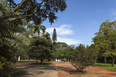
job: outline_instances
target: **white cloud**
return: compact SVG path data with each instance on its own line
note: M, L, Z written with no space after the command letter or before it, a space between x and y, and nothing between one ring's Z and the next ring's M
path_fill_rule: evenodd
M60 26L61 27L48 28L47 27L46 32L49 32L51 35L53 33L53 29L55 28L57 33L57 35L70 35L74 34L73 30L69 29L71 28L71 25L68 25L64 24Z
M57 38L57 42L64 42L68 44L69 45L71 45L74 44L72 45L76 44L80 44L81 42L77 40L73 39L64 38L58 37Z
M116 15L116 9L111 9L107 10L111 13L111 17L112 16Z
M116 9L109 9L108 12L109 10L110 21L115 21L116 19Z

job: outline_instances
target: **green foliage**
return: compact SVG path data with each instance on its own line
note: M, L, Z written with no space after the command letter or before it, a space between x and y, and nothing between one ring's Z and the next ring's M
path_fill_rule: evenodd
M2 70L3 70L7 68L10 68L12 62L16 63L14 62L16 62L14 58L15 54L16 54L17 48L14 42L16 40L17 40L14 36L15 33L21 33L26 30L25 29L23 26L20 25L24 25L22 22L22 20L19 20L9 21L7 18L15 16L20 14L20 12L14 11L9 8L11 7L7 5L3 2L1 1L3 0L0 0L0 72L2 68Z
M71 62L73 66L78 70L76 71L81 71L88 66L95 63L97 55L97 54L96 50L92 47L89 47L89 46L85 48L85 46L81 44L77 47L76 48L73 52L72 55L73 56Z
M50 23L53 23L55 19L57 19L56 15L54 14L60 10L60 11L64 11L66 7L66 3L65 0L56 0L52 1L44 0L37 2L39 1L33 0L23 0L18 4L15 3L15 0L0 0L0 77L1 75L1 70L3 70L7 68L10 68L12 62L15 64L17 60L17 56L19 55L29 57L27 56L28 54L26 53L30 53L28 51L28 46L30 46L30 40L35 42L33 43L35 44L31 43L32 47L30 47L31 50L32 48L34 52L38 50L36 49L39 48L40 52L39 56L43 56L41 60L45 58L47 58L51 57L52 41L51 41L49 33L45 34L45 37L44 35L45 31L45 27L44 26L40 26L41 21L46 20L46 18L48 18ZM29 21L33 21L36 25L40 25L38 26L37 26L30 24L30 25L26 27L31 30L31 34L37 31L39 36L40 27L43 32L43 36L39 38L40 39L35 41L31 38L29 38L29 31L24 27ZM34 55L37 57L38 57L36 54ZM41 41L38 43L36 42ZM34 39L36 39L35 37ZM43 53L44 52L46 53Z
M51 56L52 58L51 51L53 47L52 43L50 39L46 39L41 37L33 37L33 41L32 39L31 44L29 48L30 51L29 54L31 58L36 58L41 60L41 62L45 59L49 59Z
M111 56L113 60L112 62L112 66L113 66L115 57L116 56L115 52L116 54L116 44L115 46L116 36L115 38L116 34L116 21L112 22L104 21L106 22L103 22L100 26L99 32L95 33L96 35L93 39L93 41L98 52L103 54L104 57Z
M68 58L68 60L72 58L72 49L69 45L67 48L65 48L64 52L65 50L64 54L66 55L64 55L67 60Z
M52 38L54 46L55 44L55 43L57 40L57 36L56 29L54 27Z
M13 21L19 19L26 18L26 20L31 21L32 21L37 25L39 25L41 22L41 20L45 20L48 19L50 23L54 23L54 20L58 19L56 18L58 17L54 14L57 13L59 11L63 12L66 8L67 7L66 2L66 0L44 0L40 1L34 0L30 0L26 1L28 0L23 0L18 4L15 3L15 0L6 0L6 4L10 5L12 10L15 11L17 11L21 13L21 14L17 16L7 18L11 21Z
M64 42L56 42L55 46L54 46L56 50L55 51L53 54L54 54L54 58L65 58L66 56L65 55L67 54L64 54L68 51L64 50L69 46ZM66 51L66 52L65 53L65 51Z

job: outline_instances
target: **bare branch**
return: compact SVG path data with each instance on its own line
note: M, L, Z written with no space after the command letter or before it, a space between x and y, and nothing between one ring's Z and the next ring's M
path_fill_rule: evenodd
M29 0L22 0L20 4L18 4L14 9L13 7L13 11L17 10L19 8L27 1Z
M12 21L18 19L20 19L31 16L34 14L30 14L28 15L19 16L12 18L7 19L10 21Z
M40 5L45 1L43 0L42 1L42 2L36 6L35 11L34 9L34 13L36 13L38 7L40 7Z
M18 9L18 11L28 11L30 9Z
M40 7L40 5L45 1L43 0L42 1L42 2L36 6L33 13L31 14L20 16L19 16L12 18L8 18L8 20L12 21L17 19L21 19L27 17L34 15L36 12L38 7ZM27 9L23 11L29 10L30 9ZM22 1L26 1L28 0L24 0ZM46 10L42 11L43 12ZM22 3L22 2L21 1L21 3ZM20 10L20 9L19 8L19 10Z

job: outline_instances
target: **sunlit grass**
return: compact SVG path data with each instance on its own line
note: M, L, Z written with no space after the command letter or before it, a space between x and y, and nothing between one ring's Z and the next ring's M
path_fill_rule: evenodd
M103 63L97 63L91 66L98 67L106 69L112 70L116 71L116 65L115 63L113 67L112 64L106 63L107 64Z

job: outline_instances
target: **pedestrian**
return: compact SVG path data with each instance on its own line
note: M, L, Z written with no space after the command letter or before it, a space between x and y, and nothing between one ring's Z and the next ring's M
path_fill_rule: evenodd
M56 58L56 62L57 64L57 60Z

